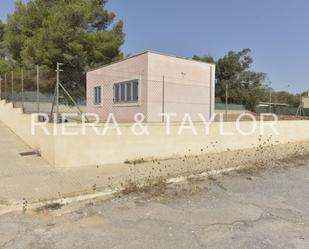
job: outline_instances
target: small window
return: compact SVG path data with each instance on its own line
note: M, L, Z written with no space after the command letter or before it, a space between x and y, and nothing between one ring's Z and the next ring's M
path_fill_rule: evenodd
M114 102L119 102L120 100L120 85L119 84L115 84L114 87Z
M98 86L94 87L94 105L100 105L101 103L101 86Z
M117 83L114 84L114 103L133 103L138 102L138 90L139 92L138 85L138 80L131 80L133 81L129 81Z

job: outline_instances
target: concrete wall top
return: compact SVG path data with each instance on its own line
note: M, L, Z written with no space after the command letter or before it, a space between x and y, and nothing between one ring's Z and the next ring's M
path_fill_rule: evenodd
M58 167L74 167L96 165L101 165L113 163L122 163L127 160L161 158L166 158L177 157L187 155L197 155L203 153L212 153L271 145L281 143L295 142L309 139L309 121L305 120L295 121L296 120L284 121L279 121L273 124L278 133L277 135L269 125L272 122L266 122L264 133L262 133L261 122L257 122L257 127L249 135L238 133L236 122L213 123L209 124L209 133L205 133L206 126L202 123L194 123L197 133L193 134L191 129L185 129L179 135L180 123L173 123L170 128L170 134L166 135L166 124L147 124L149 133L142 135L135 135L132 131L132 124L120 124L121 135L117 134L115 129L108 130L105 135L97 135L93 127L87 127L84 135L82 131L83 127L79 124L65 128L69 133L78 132L74 135L66 135L59 133L55 135L52 134L54 130L63 130L60 124L46 124L47 129L51 134L47 136L40 128L31 136L31 115L27 114L23 114L21 109L13 108L12 104L7 104L3 101L0 101L0 120L31 147L40 151L43 157L52 165ZM243 132L250 132L254 126L254 122L249 121L239 123ZM104 123L96 126L102 129L104 129ZM222 131L230 134L223 135Z

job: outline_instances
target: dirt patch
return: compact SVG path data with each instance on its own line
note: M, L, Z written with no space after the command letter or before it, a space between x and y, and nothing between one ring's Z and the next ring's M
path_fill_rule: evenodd
M283 145L273 145L267 146L267 141L260 140L261 144L255 148L246 150L235 151L197 156L187 157L173 161L165 160L160 163L156 160L147 176L143 180L139 179L135 176L130 178L122 185L123 189L122 194L127 195L133 193L145 193L144 198L171 199L189 196L211 187L215 186L225 191L228 190L221 182L218 175L214 175L211 171L217 172L221 172L220 175L224 175L236 173L243 176L249 181L253 180L253 176L261 176L263 172L268 169L283 169L293 166L299 167L305 165L309 158L309 142L292 143ZM167 185L166 179L170 179L174 177L183 177L184 181ZM156 177L156 173L164 173L164 170L170 170L164 177L160 176ZM230 168L238 168L232 171L229 171Z
M257 164L253 165L250 165L246 167L245 166L241 168L236 169L235 172L242 175L243 175L260 176L261 172L261 171L266 169L265 165Z
M48 211L52 211L61 209L61 208L65 205L57 202L53 203L49 203L43 206L36 209L35 211L39 213L41 212Z

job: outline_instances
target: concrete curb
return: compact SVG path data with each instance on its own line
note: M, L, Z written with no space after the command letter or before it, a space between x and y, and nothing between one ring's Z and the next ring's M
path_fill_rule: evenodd
M16 202L12 205L4 207L0 207L0 216L11 212L18 211L29 210L33 210L38 208L43 207L48 204L60 203L61 204L66 205L75 203L94 199L99 198L108 198L119 192L119 190L114 190L106 189L106 190L96 193L92 194L82 195L74 197L57 199L49 201L40 202L32 203L26 203L24 200Z
M19 201L15 202L10 205L3 206L5 205L0 206L0 216L9 213L19 211L29 210L33 210L52 204L59 204L66 205L97 199L103 200L108 199L112 197L116 194L120 194L125 188L119 188L117 189L106 189L96 193L90 194L86 194L72 197L56 199L52 200L32 203L29 203L24 200ZM199 174L194 174L187 176L182 176L171 178L166 180L166 183L170 184L179 183L187 181L187 179L192 178L198 178L212 176L218 176L230 172L237 170L246 168L246 166L240 166L218 170L212 170L207 172L203 172Z

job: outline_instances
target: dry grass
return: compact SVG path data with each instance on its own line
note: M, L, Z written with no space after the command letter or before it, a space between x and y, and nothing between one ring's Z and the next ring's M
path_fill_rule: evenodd
M139 184L135 182L130 179L127 180L123 186L122 194L127 195L131 193L145 193L150 194L153 196L157 196L161 195L165 192L167 185L166 181L163 177L159 177L157 178L149 179L143 184Z
M58 210L62 208L65 205L60 203L54 202L56 203L49 203L43 206L36 209L35 211L38 212L43 212L45 211Z
M258 176L262 173L260 172L266 168L264 165L256 164L254 165L252 165L240 168L234 171L237 173L243 175L251 175Z
M261 173L266 169L291 167L291 165L298 166L304 165L309 158L309 156L306 152L306 148L299 145L293 145L289 151L289 156L280 159L275 156L275 152L273 146L265 146L267 147L260 146L249 152L243 151L237 152L228 152L235 155L233 158L235 166L241 164L246 166L237 169L234 172L245 176L247 180L252 180L252 176L261 176ZM163 195L169 198L188 196L200 191L202 189L209 187L209 184L217 186L224 190L227 190L225 186L220 182L216 176L210 175L206 178L198 177L199 174L205 172L205 170L196 169L196 170L190 168L190 175L196 175L188 178L184 184L172 184L169 188L166 182L166 178L149 176L143 184L138 183L132 178L126 181L122 186L123 187L122 194L127 195L131 193L144 193L148 195L148 197L156 197L160 196L164 199ZM219 162L224 163L221 159L220 153L208 156L208 162ZM184 176L188 176L186 172L181 170L184 166L179 164L180 169L173 177ZM199 161L189 161L190 157L185 157L184 164L195 163L199 163ZM243 152L249 153L248 160L245 155L242 163L239 159ZM223 173L223 175L227 175L230 173ZM172 176L168 175L166 177L170 178ZM210 164L203 163L208 166ZM194 156L192 159L196 159Z
M130 179L129 180L128 179L124 185L124 189L122 190L122 194L127 195L131 193L138 192L139 190L139 188L136 182L135 182Z
M207 177L199 177L200 174L213 170L223 170L229 168L239 168L233 172L243 175L246 180L253 180L253 176L261 176L262 172L267 169L277 169L304 165L309 160L309 142L289 143L283 145L269 144L273 139L271 136L266 138L258 137L259 144L255 147L251 149L235 151L228 151L223 153L203 154L199 156L185 156L181 159L159 160L148 160L147 163L153 168L145 175L141 170L137 171L138 167L134 165L147 161L142 158L132 161L125 162L135 166L130 166L130 174L127 180L121 184L123 195L128 195L132 193L143 193L142 198L149 198L154 197L159 200L170 199L178 197L188 197L193 194L214 186L227 190L218 177L211 175ZM187 177L187 181L170 184L165 180L173 177ZM234 174L231 172L225 172L222 175ZM139 174L144 175L139 178Z
M127 164L132 164L133 165L145 163L147 162L144 158L140 158L132 161L128 160L127 160L123 163Z

